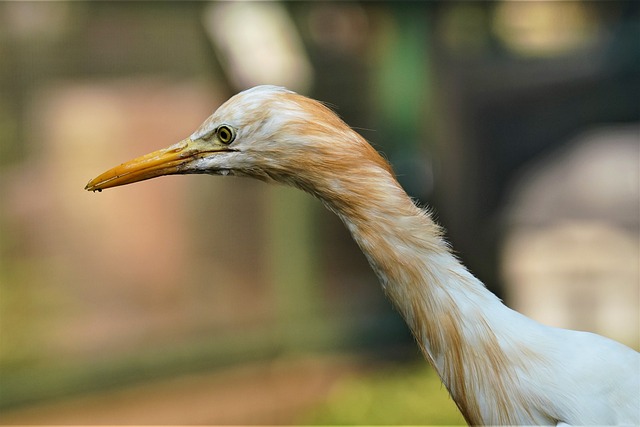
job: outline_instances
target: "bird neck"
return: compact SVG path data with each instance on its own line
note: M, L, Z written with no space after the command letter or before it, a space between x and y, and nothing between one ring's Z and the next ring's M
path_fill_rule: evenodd
M378 276L385 291L406 320L426 357L439 374L467 421L472 424L487 423L482 407L487 403L477 401L477 396L491 396L503 417L493 420L497 425L518 421L509 419L512 397L507 387L513 374L504 349L506 340L509 348L510 333L507 326L522 321L522 316L506 307L452 255L441 234L441 230L426 212L417 207L401 188L393 176L381 169L364 181L367 185L357 184L363 180L348 179L340 186L346 190L329 207L341 217Z

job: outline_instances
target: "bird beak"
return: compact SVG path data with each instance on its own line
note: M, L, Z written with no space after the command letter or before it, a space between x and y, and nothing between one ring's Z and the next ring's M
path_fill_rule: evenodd
M128 184L166 175L188 173L188 166L191 162L214 152L225 151L224 147L208 144L204 146L203 142L198 140L194 141L188 138L167 148L159 150L126 162L107 171L92 180L85 186L85 190L92 191L100 191L104 189Z

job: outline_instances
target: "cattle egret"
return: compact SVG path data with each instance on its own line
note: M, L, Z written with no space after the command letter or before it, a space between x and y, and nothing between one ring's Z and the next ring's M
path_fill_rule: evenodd
M170 174L201 174L246 176L297 187L319 198L325 206L340 217L374 269L386 293L409 325L425 357L437 372L468 423L497 425L552 424L592 425L640 424L640 354L617 342L594 334L548 327L509 309L461 264L452 253L429 213L416 206L398 183L390 166L366 141L323 104L285 89L272 86L258 86L235 95L225 103L189 137L174 145L127 162L104 173L88 183L85 190L96 191Z

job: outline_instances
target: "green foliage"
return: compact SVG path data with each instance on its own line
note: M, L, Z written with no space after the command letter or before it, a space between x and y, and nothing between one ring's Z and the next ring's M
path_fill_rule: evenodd
M380 424L385 425L465 425L465 421L435 372L425 364L391 368L351 378L339 383L332 392L328 400L319 407L313 409L302 418L301 424L344 425Z

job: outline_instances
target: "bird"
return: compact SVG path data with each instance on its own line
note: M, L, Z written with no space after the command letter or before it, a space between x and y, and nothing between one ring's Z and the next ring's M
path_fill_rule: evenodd
M238 93L224 103L190 136L175 144L116 166L90 181L85 189L93 192L166 175L195 174L242 176L296 187L316 197L342 220L375 272L386 295L404 318L425 358L435 370L468 424L475 425L640 425L640 353L618 342L593 333L562 329L544 325L509 308L463 265L451 248L431 211L420 206L403 190L387 160L325 104L282 87L262 85Z

